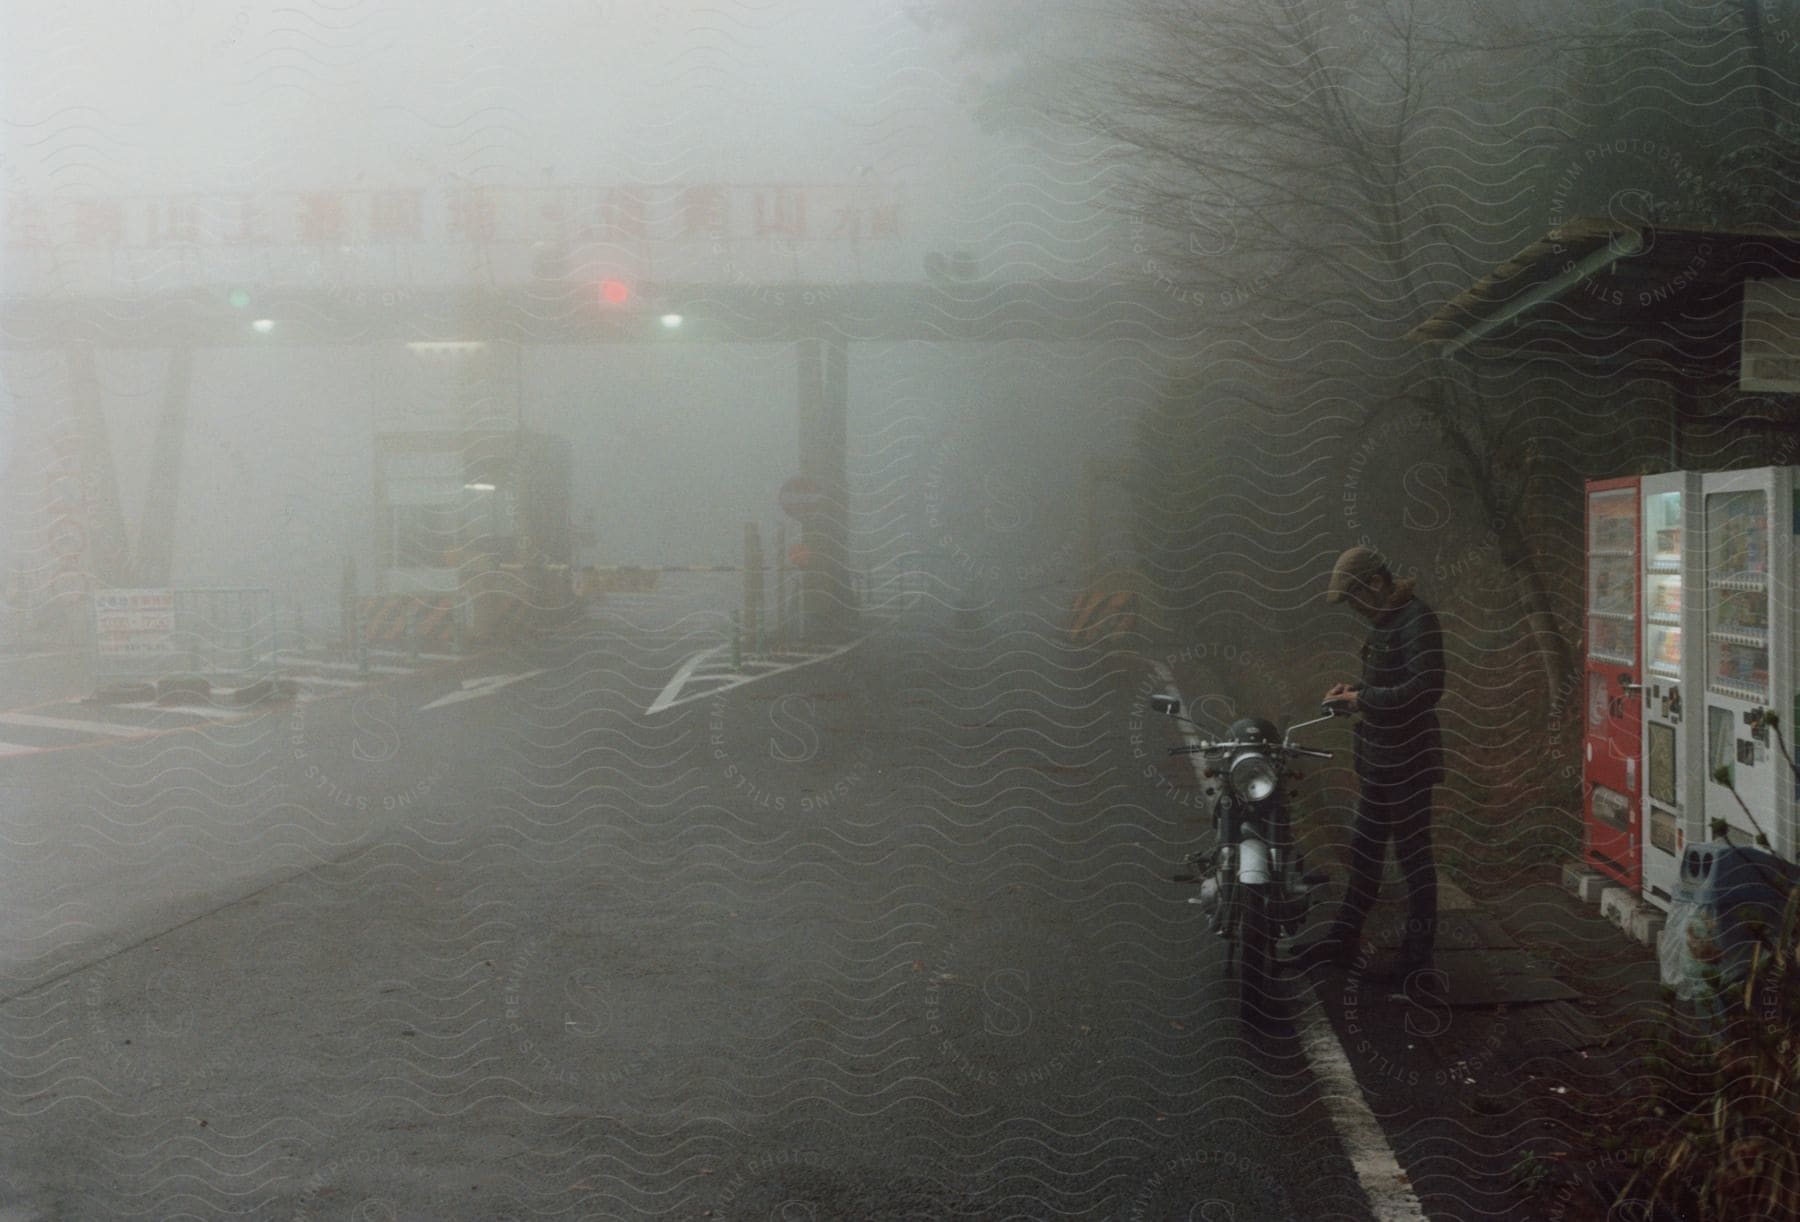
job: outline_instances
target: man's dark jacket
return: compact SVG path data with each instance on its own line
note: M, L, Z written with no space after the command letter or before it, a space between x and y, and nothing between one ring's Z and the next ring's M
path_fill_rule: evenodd
M1417 597L1409 597L1379 618L1364 649L1359 704L1361 714L1355 734L1355 769L1360 779L1379 784L1439 784L1445 779L1441 735L1435 708L1443 693L1445 671L1441 628L1434 612Z

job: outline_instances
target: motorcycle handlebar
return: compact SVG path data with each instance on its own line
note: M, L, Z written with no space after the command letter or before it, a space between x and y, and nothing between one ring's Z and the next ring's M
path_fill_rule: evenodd
M1185 755L1224 752L1241 749L1253 749L1328 760L1334 758L1333 752L1288 745L1273 745L1257 741L1228 741L1206 741L1169 748L1169 755Z

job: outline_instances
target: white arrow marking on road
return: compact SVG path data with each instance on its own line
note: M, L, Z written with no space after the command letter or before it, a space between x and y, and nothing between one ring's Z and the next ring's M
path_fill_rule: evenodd
M516 675L492 675L462 681L461 690L451 692L421 707L421 711L441 707L458 702L489 696L512 684L546 673L544 668Z
M646 710L647 715L719 694L754 681L841 656L868 640L872 633L866 633L844 645L778 662L750 661L745 663L746 668L757 667L757 674L726 669L721 673L702 674L698 677L717 681L713 685L693 694L681 695L683 690L701 668L724 654L730 645L722 644L696 653L686 660L656 699Z

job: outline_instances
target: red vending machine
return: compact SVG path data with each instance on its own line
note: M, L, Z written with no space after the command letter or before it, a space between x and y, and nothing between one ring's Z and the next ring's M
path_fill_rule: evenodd
M1642 877L1639 825L1642 715L1640 656L1642 602L1639 553L1640 482L1637 476L1587 482L1587 558L1584 749L1584 859L1588 864L1638 892Z

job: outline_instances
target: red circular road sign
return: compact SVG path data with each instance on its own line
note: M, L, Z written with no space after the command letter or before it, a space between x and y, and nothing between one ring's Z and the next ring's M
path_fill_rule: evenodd
M806 476L795 476L783 484L778 495L778 502L785 513L797 519L817 511L823 504L824 492L818 482Z

